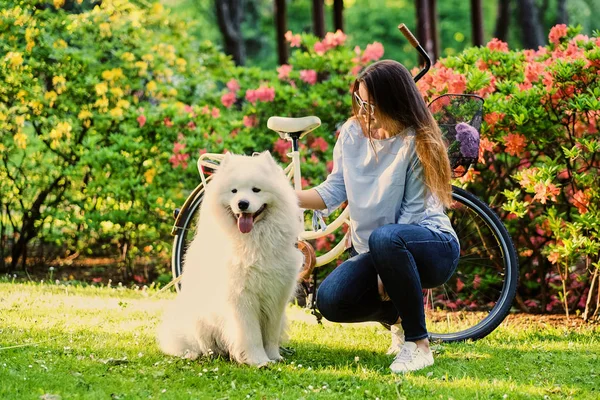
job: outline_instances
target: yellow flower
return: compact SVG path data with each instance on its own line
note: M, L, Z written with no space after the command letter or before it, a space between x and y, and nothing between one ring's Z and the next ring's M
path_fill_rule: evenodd
M117 102L117 107L120 107L125 109L129 108L130 104L130 102L126 100L122 99Z
M109 81L115 81L123 77L123 73L121 68L117 68L110 70L106 70L102 72L102 78Z
M54 91L49 91L44 94L44 98L49 102L49 107L51 107L52 108L58 96L56 92Z
M97 99L94 105L96 107L104 111L108 108L109 102L107 98L106 97L102 97L98 99Z
M186 68L187 62L185 59L181 58L177 58L176 62L177 68L179 72L185 72Z
M31 40L26 42L26 50L27 52L31 52L31 51L35 46L35 42Z
M68 45L63 39L59 39L53 43L53 47L56 48L67 48L68 46Z
M113 74L112 70L104 70L101 75L103 79L108 81L113 79Z
M15 124L19 127L23 127L25 122L25 117L24 115L20 115L15 117Z
M107 93L108 89L108 86L106 82L102 82L95 85L95 88L97 95L101 96Z
M121 59L128 62L132 62L135 58L135 57L133 54L129 52L126 52L121 55Z
M63 7L65 3L65 0L55 0L53 1L55 8L58 8L56 9Z
M21 53L17 52L9 52L5 57L5 61L9 62L10 66L14 68L20 66L23 62L23 58Z
M66 88L66 80L64 76L60 75L58 76L53 77L52 81L54 86L57 93L58 94L60 94L64 92Z
M151 92L155 92L157 89L157 85L155 81L153 80L152 80L148 82L146 86L147 90Z
M77 118L81 120L88 119L92 116L92 114L89 110L85 109L82 109L79 113Z
M27 144L27 136L21 131L19 131L14 135L13 139L15 143L17 146L18 147L22 149L25 149Z
M112 35L111 28L109 23L103 22L105 23L101 23L99 27L100 29L100 36L104 38L107 37L111 37Z
M124 94L123 90L121 88L117 87L114 87L110 89L110 91L113 95L114 96L118 98L122 97Z
M40 115L43 109L43 104L40 102L36 100L33 100L29 102L29 106L35 115Z
M147 183L151 184L156 174L156 169L154 168L150 168L144 173L144 177Z
M0 153L3 153L5 151L6 147L1 143L0 144Z
M147 73L148 64L147 63L142 61L139 61L135 63L135 66L140 69L139 70L138 75L141 76L145 76Z
M154 56L151 54L146 54L142 56L142 60L143 60L149 63L153 61L154 60Z
M154 3L150 11L153 14L163 14L164 10L164 7L159 3Z
M115 118L121 118L123 115L123 111L120 107L116 107L110 110L110 115Z

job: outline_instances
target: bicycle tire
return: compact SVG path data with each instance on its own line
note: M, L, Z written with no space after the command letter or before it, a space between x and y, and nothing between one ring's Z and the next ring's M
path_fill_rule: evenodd
M427 327L430 332L430 339L434 341L455 342L480 339L488 335L502 323L510 311L516 293L518 282L518 260L514 245L506 228L497 215L487 204L474 195L460 188L453 186L453 193L454 207L447 211L461 243L461 254L457 269L448 282L440 287L428 290L425 297L430 296L435 290L450 301L455 301L453 309L441 310L442 315L446 311L447 324L450 325L450 315L467 311L473 315L481 315L481 320L471 326L455 331L435 332L435 327L429 328L430 320ZM474 271L484 272L487 266L492 274L492 280L494 274L502 278L501 289L498 281L488 287L483 296L487 296L491 301L484 305L484 309L478 311L456 310L458 301L452 297L467 288L466 293L480 292L481 280L476 284L477 276L466 276ZM461 218L466 218L468 212L479 218L478 222L474 222L477 226L466 224L463 228ZM482 245L487 254L476 253L482 249L473 247L477 240L477 234L481 237L485 233L490 236L482 239ZM462 276L461 287L457 287L458 281ZM470 308L478 308L471 303ZM487 261L491 265L483 265ZM474 227L477 232L473 234Z
M174 228L174 233L171 264L173 279L177 278L183 273L183 262L187 248L195 232L195 226L193 226L198 217L197 213L204 197L204 190L200 189L193 200L179 211L178 219L180 222ZM174 286L178 292L181 288L181 282L179 282Z

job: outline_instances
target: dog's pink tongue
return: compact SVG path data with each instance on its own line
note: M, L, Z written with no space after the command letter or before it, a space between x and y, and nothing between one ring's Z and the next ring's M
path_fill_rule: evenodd
M252 230L253 226L253 215L249 213L242 213L240 217L238 219L238 229L239 229L241 233L248 233Z

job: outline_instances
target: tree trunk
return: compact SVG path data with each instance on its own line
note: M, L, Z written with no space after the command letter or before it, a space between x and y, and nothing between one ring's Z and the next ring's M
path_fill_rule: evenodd
M473 46L482 46L484 41L483 36L483 24L482 7L481 0L471 0L471 12L472 34L472 42Z
M494 37L502 41L507 42L508 40L508 35L510 20L510 10L511 0L498 0L498 12L497 16L495 29L494 33Z
M440 57L441 53L440 47L440 43L438 31L437 0L428 0L429 2L428 6L430 26L432 42L432 51L431 58L433 64Z
M334 23L334 31L335 31L339 30L344 31L343 22L343 9L344 7L343 0L335 0L333 1Z
M276 29L276 37L278 52L278 61L279 65L287 64L288 58L288 45L285 40L287 12L286 11L286 0L275 0L275 9L274 9Z
M421 45L424 49L431 57L434 53L433 42L431 32L431 22L429 6L429 0L417 0L415 5L417 14L417 38Z
M568 24L568 13L566 7L566 0L558 0L557 11L557 18L556 23L559 24Z
M517 0L518 8L519 22L521 26L523 47L527 49L536 49L540 46L544 46L546 43L543 28L539 21L539 11L534 0Z
M324 8L324 0L313 0L313 29L314 35L320 38L324 38L325 36Z
M243 17L244 0L215 0L215 5L218 25L223 36L225 51L227 54L231 55L236 65L244 65L246 56L245 47L241 31L241 25Z

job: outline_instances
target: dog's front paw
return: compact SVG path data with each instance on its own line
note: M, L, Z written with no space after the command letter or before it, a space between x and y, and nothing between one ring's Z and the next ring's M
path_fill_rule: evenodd
M268 358L273 362L278 362L283 360L284 358L280 355L279 346L275 345L276 346L267 346L265 349Z
M199 358L199 353L190 350L186 350L183 356L182 357L183 359L187 359L193 361Z
M263 357L265 358L261 357L260 358L256 358L248 359L248 357L245 361L246 364L260 368L266 367L269 364L274 362L275 361L268 359L270 358Z

